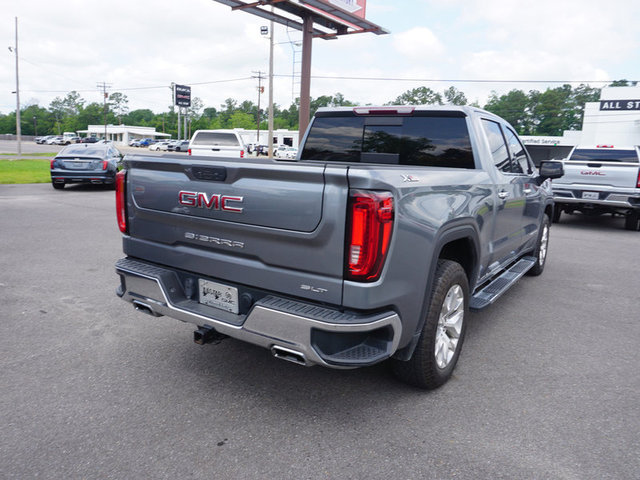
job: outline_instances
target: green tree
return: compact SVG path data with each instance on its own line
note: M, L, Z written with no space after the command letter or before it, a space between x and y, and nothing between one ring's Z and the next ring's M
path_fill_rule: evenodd
M110 94L108 102L108 107L118 119L118 123L122 125L122 117L129 112L128 103L128 96L119 92L115 92Z
M454 105L467 105L468 101L464 93L459 90L456 87L452 86L444 91L444 96L446 100L446 103Z
M498 96L494 90L491 94L488 102L483 108L505 119L516 129L519 134L532 134L532 130L533 122L531 116L531 98L521 90L512 90L504 95Z
M403 105L442 105L443 103L442 95L434 91L430 88L424 86L406 91L388 104Z

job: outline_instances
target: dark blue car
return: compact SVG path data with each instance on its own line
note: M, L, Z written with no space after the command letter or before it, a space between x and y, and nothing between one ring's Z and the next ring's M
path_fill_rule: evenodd
M106 184L113 185L115 181L115 176L122 158L121 154L116 148L109 144L72 144L62 149L55 158L51 160L50 169L52 185L54 189L63 189L66 184L77 183Z

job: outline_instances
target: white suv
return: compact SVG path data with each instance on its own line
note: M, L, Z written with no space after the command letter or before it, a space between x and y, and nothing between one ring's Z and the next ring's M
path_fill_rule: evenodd
M245 158L246 146L237 131L228 129L224 130L197 130L191 139L189 145L189 155L228 157Z

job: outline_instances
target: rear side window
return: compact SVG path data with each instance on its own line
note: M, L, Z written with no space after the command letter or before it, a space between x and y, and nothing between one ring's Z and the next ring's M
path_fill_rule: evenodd
M494 162L497 169L505 173L512 173L509 153L505 141L501 128L499 124L490 120L483 119L482 123L489 143L489 145Z
M609 149L575 149L570 158L573 161L615 162L638 163L638 156L635 150Z
M457 168L475 168L465 116L455 116L439 115L402 117L394 116L358 116L316 117L313 123L301 156L303 160L374 163Z
M193 145L204 145L227 146L241 146L235 134L231 133L219 132L198 132L193 139L192 142Z

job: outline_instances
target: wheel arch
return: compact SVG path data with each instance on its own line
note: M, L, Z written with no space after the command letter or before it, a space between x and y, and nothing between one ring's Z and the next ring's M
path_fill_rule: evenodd
M396 352L393 357L400 360L408 360L413 355L426 320L427 309L430 303L434 277L439 259L445 259L454 261L460 264L465 271L469 284L469 292L473 291L473 286L477 278L480 264L480 247L479 232L476 224L465 219L451 221L442 227L435 240L421 309L417 327L409 344Z

